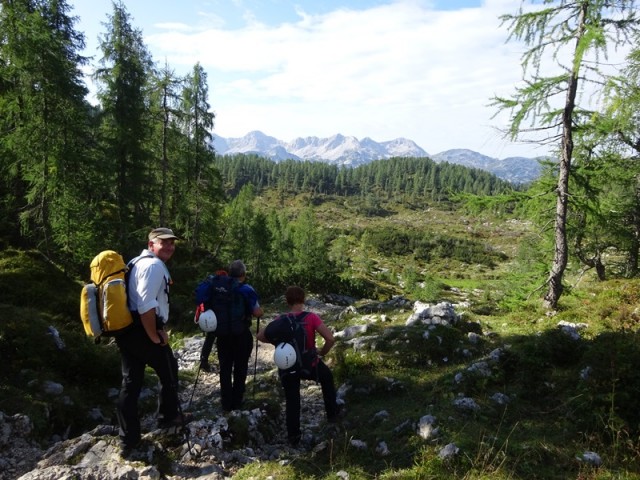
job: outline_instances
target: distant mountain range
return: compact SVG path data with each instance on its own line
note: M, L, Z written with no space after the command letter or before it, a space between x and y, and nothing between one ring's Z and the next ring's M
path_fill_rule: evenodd
M394 157L427 157L436 162L446 162L484 170L513 183L527 183L537 178L540 174L539 158L511 157L500 159L492 158L470 150L462 149L454 149L430 155L410 139L400 138L384 142L377 142L367 137L361 140L354 137L338 134L328 138L309 137L297 138L290 142L285 142L269 136L259 131L253 131L241 138L225 138L214 135L214 148L219 155L245 154L252 153L278 162L286 159L318 161L344 166L355 167L372 161Z

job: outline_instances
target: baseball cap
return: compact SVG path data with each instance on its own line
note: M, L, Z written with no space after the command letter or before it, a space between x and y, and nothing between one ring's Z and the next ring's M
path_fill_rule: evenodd
M159 227L161 228L156 228L151 231L148 236L148 240L151 241L158 239L176 239L178 238L171 229L163 227Z

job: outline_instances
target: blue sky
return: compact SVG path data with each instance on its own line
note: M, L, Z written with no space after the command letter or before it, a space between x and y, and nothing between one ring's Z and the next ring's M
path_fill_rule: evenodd
M413 140L430 154L456 148L466 148L497 158L516 155L533 156L549 153L532 145L509 143L497 129L506 127L507 116L492 118L496 111L489 105L492 95L510 96L523 74L520 66L521 46L506 42L508 32L498 21L501 14L517 12L521 0L358 0L348 1L326 0L133 0L125 3L134 27L140 29L154 60L162 66L166 61L177 74L186 74L199 61L208 74L209 101L216 116L214 132L222 137L240 137L255 129L285 141L307 136L328 137L339 133L361 139L368 137L378 142L403 137ZM112 9L111 0L69 0L73 15L80 17L76 29L86 34L86 55L98 57L97 40Z

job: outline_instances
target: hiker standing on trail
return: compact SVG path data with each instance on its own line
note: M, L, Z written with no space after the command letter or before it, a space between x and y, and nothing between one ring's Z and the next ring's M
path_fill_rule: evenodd
M122 375L122 383L117 405L117 413L121 445L124 451L134 448L139 444L141 437L140 421L138 415L138 401L143 384L146 365L152 367L159 379L161 387L158 403L158 425L162 428L182 425L184 421L178 402L177 386L178 364L169 345L169 335L166 329L166 324L169 318L169 289L171 278L165 263L171 258L175 250L176 237L170 228L156 228L149 233L147 247L140 255L129 262L128 299L130 309L135 319L132 327L115 338L121 355Z
M245 316L241 321L241 327L238 331L232 324L227 331L219 318L216 333L216 343L219 366L221 401L223 410L227 412L241 408L243 404L250 357L253 349L253 336L250 329L251 325L251 316L260 317L264 314L259 302L259 298L253 287L246 283L246 265L240 260L235 260L228 266L228 275L239 283L237 291L243 298L247 306ZM237 319L229 320L237 325Z
M314 359L312 368L307 372L299 368L287 370L279 369L279 377L285 394L286 410L286 424L289 442L295 447L301 440L300 420L301 403L300 390L300 378L317 381L321 386L326 414L328 422L333 423L337 421L340 413L340 408L337 403L333 375L329 367L322 361L322 357L328 354L335 342L332 332L316 313L304 311L305 293L301 287L295 286L289 286L285 293L285 298L291 314L295 317L295 321L299 321L306 330L306 344L305 349L311 351L316 349L316 331L324 340L324 344L317 353L318 358ZM264 332L268 330L268 326L258 332L257 339L262 342L272 343Z
M216 334L215 330L211 331L207 331L205 334L205 340L204 340L200 355L200 369L205 372L211 373L213 371L211 366L209 362L209 357L213 348L214 342L215 344ZM221 269L216 271L214 275L217 276L228 276L227 271ZM204 305L201 306L204 308Z

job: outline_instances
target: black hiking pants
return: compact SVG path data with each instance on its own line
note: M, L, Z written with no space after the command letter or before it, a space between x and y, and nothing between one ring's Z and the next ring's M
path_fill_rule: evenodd
M207 332L203 344L201 352L200 359L201 364L207 363L213 347L216 337L215 332Z
M285 393L286 409L286 424L289 441L295 444L299 441L301 436L300 421L301 402L300 389L300 379L313 380L320 384L322 392L326 415L328 420L334 420L338 413L338 408L336 400L336 393L331 370L321 359L314 368L309 376L303 375L299 372L288 372L280 375L281 383Z
M146 365L150 366L155 372L159 379L161 387L158 402L158 408L157 412L159 419L171 420L178 415L178 397L177 390L178 364L169 345L161 346L152 343L141 324L136 326L115 338L121 355L122 381L120 392L117 404L117 414L120 438L127 446L134 446L140 441L141 435L140 421L138 415L138 401L143 385Z
M253 348L253 337L248 328L244 333L237 335L230 335L218 336L216 344L220 371L220 380L221 402L223 410L228 411L241 408L243 404L249 361Z

